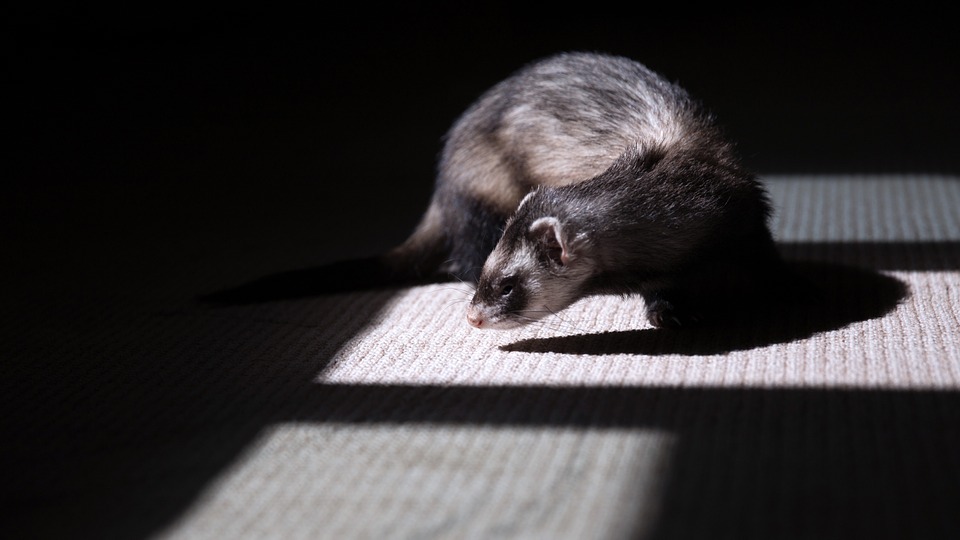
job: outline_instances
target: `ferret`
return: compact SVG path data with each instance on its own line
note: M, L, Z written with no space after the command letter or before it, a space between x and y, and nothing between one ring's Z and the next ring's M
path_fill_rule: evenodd
M780 262L768 225L771 209L767 194L755 175L746 170L712 115L679 86L630 58L597 53L569 52L532 62L488 90L462 114L445 136L432 197L423 218L406 241L384 255L327 267L324 280L339 280L345 289L456 278L476 285L465 318L475 328L513 328L559 312L589 294L642 294L649 323L658 328L690 325L754 297Z

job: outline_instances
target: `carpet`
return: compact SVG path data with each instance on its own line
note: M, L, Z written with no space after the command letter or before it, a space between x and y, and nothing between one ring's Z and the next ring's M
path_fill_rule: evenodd
M3 533L4 538L571 538L953 538L960 529L960 254L960 179L951 176L893 175L885 176L772 176L765 178L775 205L774 234L791 267L817 285L820 294L784 309L742 313L702 330L662 331L648 327L641 298L592 297L537 325L509 331L476 331L463 320L469 289L455 283L218 307L196 304L194 295L290 268L315 237L271 239L269 229L229 233L194 216L121 229L84 211L65 230L17 231L29 236L7 256L0 350L5 361L1 402Z

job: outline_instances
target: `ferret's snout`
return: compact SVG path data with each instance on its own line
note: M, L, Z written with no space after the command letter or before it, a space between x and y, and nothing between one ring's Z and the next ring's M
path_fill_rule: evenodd
M477 328L481 328L484 324L484 320L482 315L478 309L472 305L468 307L466 317L469 324Z

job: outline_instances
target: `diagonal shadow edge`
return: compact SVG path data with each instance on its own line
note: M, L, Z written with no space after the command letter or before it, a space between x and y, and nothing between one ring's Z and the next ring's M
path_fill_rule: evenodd
M960 268L960 241L934 241L930 242L781 242L778 247L791 268L806 283L812 283L820 292L810 298L802 291L773 303L738 305L734 302L725 306L721 323L678 332L643 329L525 340L505 345L500 349L510 352L545 352L600 355L607 354L721 354L804 339L818 333L840 329L852 323L882 317L894 309L909 293L906 284L894 277L882 274L878 270L942 271ZM367 258L271 274L246 283L202 296L200 301L222 305L239 305L310 297L346 290L356 275L367 290L391 286L388 278L371 271L373 258Z
M287 417L286 421L301 423L403 425L409 424L563 428L569 427L624 428L645 428L683 431L714 404L734 401L755 404L759 410L766 407L787 408L792 404L807 403L820 407L836 407L857 409L850 414L861 414L869 403L884 403L890 406L918 407L932 415L930 419L960 437L960 389L949 387L886 388L882 387L722 387L559 385L472 385L341 383L317 382L310 385L312 389L297 414ZM686 399L704 406L691 408L679 407ZM750 417L752 408L737 409L736 414ZM960 453L954 458L960 466ZM726 411L722 406L717 413Z
M271 273L243 283L198 295L198 300L205 303L233 305L288 300L351 291L354 283L362 283L356 289L373 289L399 287L396 277L385 274L376 267L375 256ZM897 242L835 242L779 242L778 247L786 260L815 260L879 270L944 271L960 269L960 241ZM425 278L405 285L427 284L438 280Z

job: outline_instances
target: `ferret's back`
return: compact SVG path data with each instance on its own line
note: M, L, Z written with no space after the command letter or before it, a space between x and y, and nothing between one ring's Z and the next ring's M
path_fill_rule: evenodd
M450 132L441 164L441 173L454 181L469 182L505 173L525 185L564 185L589 179L604 171L630 146L670 146L684 137L692 130L702 128L701 114L686 92L640 64L627 58L589 53L564 53L526 66L482 96L461 118Z

